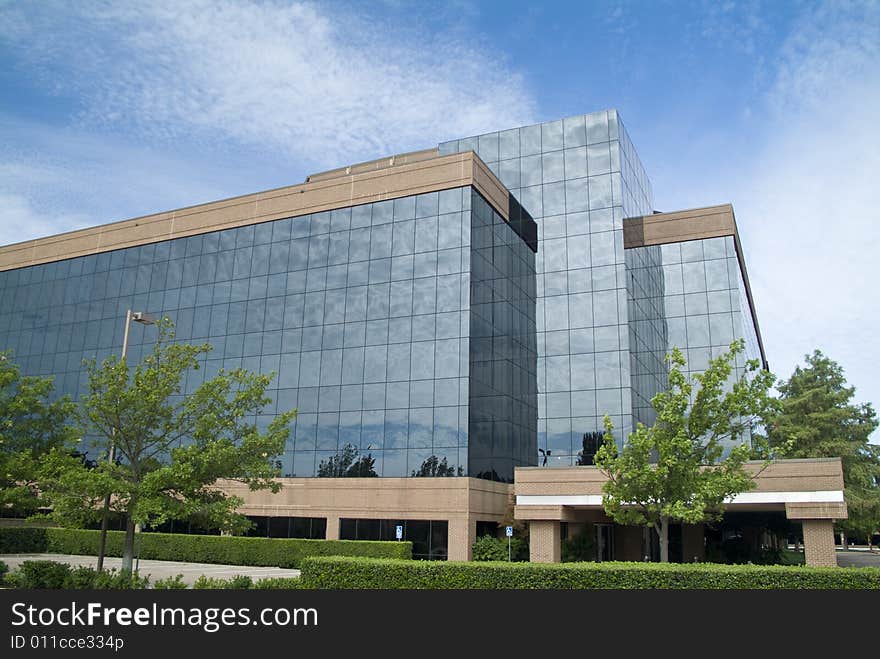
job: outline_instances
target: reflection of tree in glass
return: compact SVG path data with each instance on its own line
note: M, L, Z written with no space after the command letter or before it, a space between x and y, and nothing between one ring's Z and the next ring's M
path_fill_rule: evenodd
M370 454L359 457L359 451L355 446L349 443L344 446L340 452L326 460L322 460L318 467L317 477L378 477L374 468L375 458Z
M577 466L586 466L593 465L595 456L604 439L604 434L597 431L595 432L588 432L583 434L582 450L578 455Z
M419 469L411 472L411 477L446 477L463 476L463 469L460 465L457 469L448 465L447 458L443 457L441 461L436 455L432 455L423 461Z

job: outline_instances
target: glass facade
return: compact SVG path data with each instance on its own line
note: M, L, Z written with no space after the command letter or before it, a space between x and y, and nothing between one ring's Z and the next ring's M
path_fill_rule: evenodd
M602 430L602 416L609 413L621 439L632 430L634 414L631 369L628 289L622 227L623 217L650 213L653 207L651 186L616 111L610 110L443 143L439 145L441 154L474 150L538 224L537 284L538 416L538 448L549 452L548 465L574 465L586 434Z
M536 413L534 324L535 320L534 254L518 234L529 218L507 223L470 186L219 231L0 273L0 346L11 349L25 374L56 376L57 392L77 397L87 384L83 359L102 359L120 350L127 308L172 318L178 341L211 343L213 349L185 383L184 395L225 367L277 373L269 393L274 400L255 421L265 426L277 410L299 409L280 467L282 475L449 476L473 474L512 480L514 465L534 463ZM155 329L132 324L128 360L137 362L155 339ZM356 469L342 474L340 464Z
M580 454L603 429L602 420L607 413L614 423L619 444L639 422L649 425L656 420L650 400L667 385L665 355L674 345L683 348L691 373L704 370L710 357L726 350L733 339L745 337L748 347L745 359L761 357L756 332L732 237L623 249L623 219L653 214L653 192L645 170L617 113L611 110L441 143L440 154L475 150L537 222L539 239L537 259L538 445L551 467L577 464ZM742 374L743 360L739 361L737 375Z
M225 367L277 373L270 394L275 401L255 421L265 425L278 410L299 409L280 467L284 476L475 476L512 482L514 466L536 464L540 450L549 466L575 465L586 444L594 445L608 413L621 443L637 422L653 424L652 397L666 386L665 353L674 346L684 349L690 371L700 371L735 338L746 338L746 359L760 357L760 346L733 237L624 249L623 220L653 213L652 187L617 112L610 110L441 143L440 155L474 150L510 191L510 220L502 219L474 188L464 187L251 225L0 273L0 347L12 349L25 374L56 376L57 391L76 397L86 384L82 360L119 352L127 308L168 316L175 322L178 341L211 342L213 350L186 383L185 394ZM155 328L131 327L129 358L136 361L152 346Z

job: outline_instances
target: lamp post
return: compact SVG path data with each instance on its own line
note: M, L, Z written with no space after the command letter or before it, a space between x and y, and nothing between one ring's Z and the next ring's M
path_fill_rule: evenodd
M145 325L150 325L155 324L156 320L147 314L142 312L134 312L130 309L126 312L126 317L121 357L122 362L126 359L131 322L133 321ZM104 501L97 560L97 571L101 572L103 569L109 513L109 508L111 496L109 492L105 497ZM108 458L108 462L112 465L115 460L115 443L111 441Z

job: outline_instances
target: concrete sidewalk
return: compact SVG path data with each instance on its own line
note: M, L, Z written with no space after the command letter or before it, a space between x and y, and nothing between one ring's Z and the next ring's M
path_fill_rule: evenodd
M148 560L141 559L139 563L139 575L144 576L149 575L151 582L182 574L184 582L191 586L202 574L208 577L228 579L235 576L243 575L251 577L254 581L271 577L299 577L301 572L297 569L194 563ZM69 564L73 567L86 566L95 567L97 563L97 556L68 555L43 553L44 554L10 554L0 555L0 559L8 565L11 571L25 561L46 560ZM105 568L119 570L121 566L121 557L106 557L104 562Z

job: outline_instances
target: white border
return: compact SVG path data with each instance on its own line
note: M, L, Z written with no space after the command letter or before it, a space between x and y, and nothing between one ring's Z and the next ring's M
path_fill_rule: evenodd
M746 492L724 500L728 504L759 504L810 503L839 503L844 501L844 494L842 490L830 491L791 491L769 492ZM516 495L516 505L523 506L602 506L602 495Z

